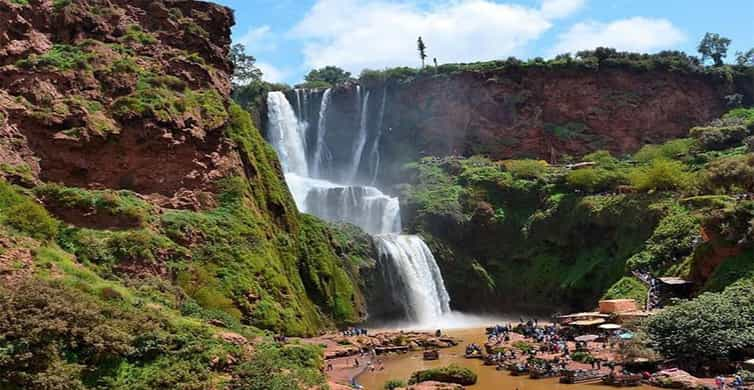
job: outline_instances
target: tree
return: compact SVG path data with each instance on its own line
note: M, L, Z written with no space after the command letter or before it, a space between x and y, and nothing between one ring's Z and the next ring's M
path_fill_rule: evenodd
M425 66L425 59L427 58L426 49L427 48L423 41L422 37L420 36L419 35L417 42L417 46L419 54L422 64L422 68L426 67Z
M260 81L262 76L261 70L255 66L256 58L245 53L245 46L241 44L232 45L229 55L229 59L233 66L233 71L232 80L235 85L244 85L254 81Z
M335 66L328 66L321 68L312 70L305 76L305 80L309 83L325 82L330 85L334 85L346 82L351 80L351 73Z
M702 56L702 61L705 61L710 58L714 61L714 66L718 67L723 65L723 60L727 55L728 46L731 42L730 39L723 37L716 33L711 33L707 32L699 44L698 51Z
M736 55L736 61L738 65L745 66L754 66L754 48L752 48L745 52L737 52Z

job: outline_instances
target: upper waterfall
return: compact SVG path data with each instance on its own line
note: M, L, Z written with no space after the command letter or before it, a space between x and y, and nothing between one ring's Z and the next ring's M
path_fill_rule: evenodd
M271 143L278 152L284 171L302 175L308 175L308 165L305 150L305 137L306 125L297 119L293 109L283 93L275 91L268 94L267 99L269 124L270 124L268 133Z
M332 89L325 90L321 97L315 134L309 134L308 91L295 90L296 106L295 111L282 92L272 92L268 95L269 123L268 137L280 156L286 180L299 210L332 222L346 222L356 225L373 236L379 252L379 262L382 278L391 296L384 299L393 307L399 307L402 318L421 323L427 323L449 311L449 298L438 266L429 248L418 236L402 234L399 200L384 193L374 186L359 185L358 182L374 181L379 167L379 145L386 102L386 90L383 91L376 122L377 136L372 138L372 144L367 157L375 160L365 167L370 178L358 178L369 137L369 107L371 91L357 87L355 91L355 104L358 108L358 120L353 127L334 126L331 137L328 127L329 106L332 98ZM344 145L350 143L347 162L343 159ZM327 180L332 176L340 178L341 184ZM332 137L343 137L335 140L338 146L330 146ZM315 142L313 149L307 147L307 140ZM333 153L341 153L339 160L333 160Z

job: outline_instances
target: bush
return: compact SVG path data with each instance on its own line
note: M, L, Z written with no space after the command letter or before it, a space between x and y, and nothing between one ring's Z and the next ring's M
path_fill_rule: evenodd
M626 263L627 269L659 270L669 263L678 263L693 252L694 247L700 233L700 224L696 217L680 206L673 205L657 226L642 251L633 255Z
M25 68L50 67L62 70L66 70L83 69L87 68L93 54L82 51L79 47L61 44L55 44L50 50L45 53L38 55L32 55L27 59L21 60L16 64L20 67Z
M748 155L737 156L719 159L712 162L708 165L703 177L704 181L703 185L709 190L715 192L721 191L731 193L750 192L754 192L754 154L746 154Z
M312 345L301 345L279 346L275 344L261 344L255 348L255 353L250 362L238 366L233 372L233 378L228 388L232 390L243 390L247 389L264 390L285 390L301 388L315 388L324 385L324 376L321 371L322 360L320 347Z
M583 168L570 171L566 177L566 182L572 187L589 192L593 192L606 191L614 188L618 185L625 181L624 176L619 172L612 170L600 168Z
M645 284L633 277L625 276L611 286L601 299L633 299L640 305L644 305L646 302L648 292L648 288Z
M436 368L414 372L409 379L409 384L415 384L427 381L434 381L459 384L465 386L469 386L475 384L477 381L477 376L474 372L467 368L454 365L450 365L442 368Z
M402 380L392 379L393 380L388 380L383 386L383 390L393 390L399 388L406 387L406 382Z
M675 159L687 155L696 142L693 138L683 138L669 141L660 145L646 145L639 150L634 156L634 159L643 162L648 162L657 159Z
M49 215L45 208L38 204L29 197L25 196L20 193L11 185L0 178L0 222L40 240L50 240L57 236L59 225L57 221Z
M631 170L629 174L629 180L633 187L641 191L665 191L685 189L691 187L695 181L692 174L688 173L684 164L680 162L661 158L653 160L647 165L638 167Z
M749 134L748 130L744 125L739 124L735 125L697 127L690 129L690 135L698 140L703 149L708 150L723 150L740 144Z
M698 365L713 361L730 360L742 357L745 351L754 347L754 296L751 292L754 284L750 281L736 283L721 293L705 293L690 301L686 301L666 308L655 316L649 318L646 327L651 341L665 357L678 359L683 363Z
M589 352L585 352L577 351L572 354L572 360L578 362L589 364L595 361L595 359Z
M522 160L507 160L503 162L504 167L515 177L525 179L539 179L543 178L549 165L545 161L539 160L524 159Z

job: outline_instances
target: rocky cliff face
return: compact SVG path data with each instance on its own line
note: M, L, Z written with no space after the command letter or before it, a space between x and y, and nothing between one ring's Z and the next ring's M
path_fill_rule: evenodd
M618 156L633 152L648 143L660 143L669 139L685 136L689 128L718 117L726 108L725 97L741 87L714 75L664 70L640 70L629 67L608 67L596 69L556 67L527 67L481 72L468 71L420 77L401 82L390 79L384 82L368 82L361 86L362 99L370 91L367 114L369 134L366 151L380 137L381 166L379 176L386 183L397 179L402 165L423 156L486 155L493 159L530 158L559 161L567 155L579 156L598 149L606 149ZM355 86L341 86L332 91L326 124L328 144L343 146L332 148L333 159L345 161L352 158L351 150L361 117ZM311 127L317 128L322 91L311 93L304 108ZM364 155L360 170L367 177L374 162L372 156ZM291 91L289 98L293 102L297 97Z
M58 245L103 277L132 281L131 287L155 277L172 286L176 305L197 304L226 326L234 322L295 334L310 334L330 325L357 321L364 313L363 301L353 279L356 272L347 252L329 227L314 218L300 217L284 182L277 157L242 109L229 100L231 64L227 60L233 11L207 2L183 0L22 0L0 0L0 174L10 182L26 187L65 227L49 234L50 241L35 243L41 248Z
M223 114L230 88L227 53L233 16L230 10L207 3L186 1L77 1L69 3L32 0L24 7L13 1L0 2L3 24L0 28L0 60L3 77L0 83L3 143L0 147L3 162L10 165L27 164L36 178L80 187L126 189L170 199L176 204L199 206L201 192L212 193L213 181L241 166L222 130L229 118Z

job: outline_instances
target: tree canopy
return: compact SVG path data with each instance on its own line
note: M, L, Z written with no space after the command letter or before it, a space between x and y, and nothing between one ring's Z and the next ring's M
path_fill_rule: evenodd
M256 61L255 57L246 54L244 44L236 44L231 47L229 58L233 66L233 72L232 79L234 84L239 85L244 85L254 81L258 81L261 80L262 74L261 70L255 66Z
M707 32L699 44L698 51L702 56L702 61L706 61L708 59L713 59L714 65L718 67L723 65L723 60L727 55L728 46L731 42L731 40L716 33L711 33Z
M305 80L309 83L323 82L333 86L351 80L351 73L344 70L336 66L327 66L322 68L312 70L305 76Z
M701 363L708 361L732 359L747 349L754 347L754 294L751 294L752 282L746 281L731 286L722 293L705 293L693 300L669 307L649 320L647 324L647 328L651 341L663 355L687 362Z

